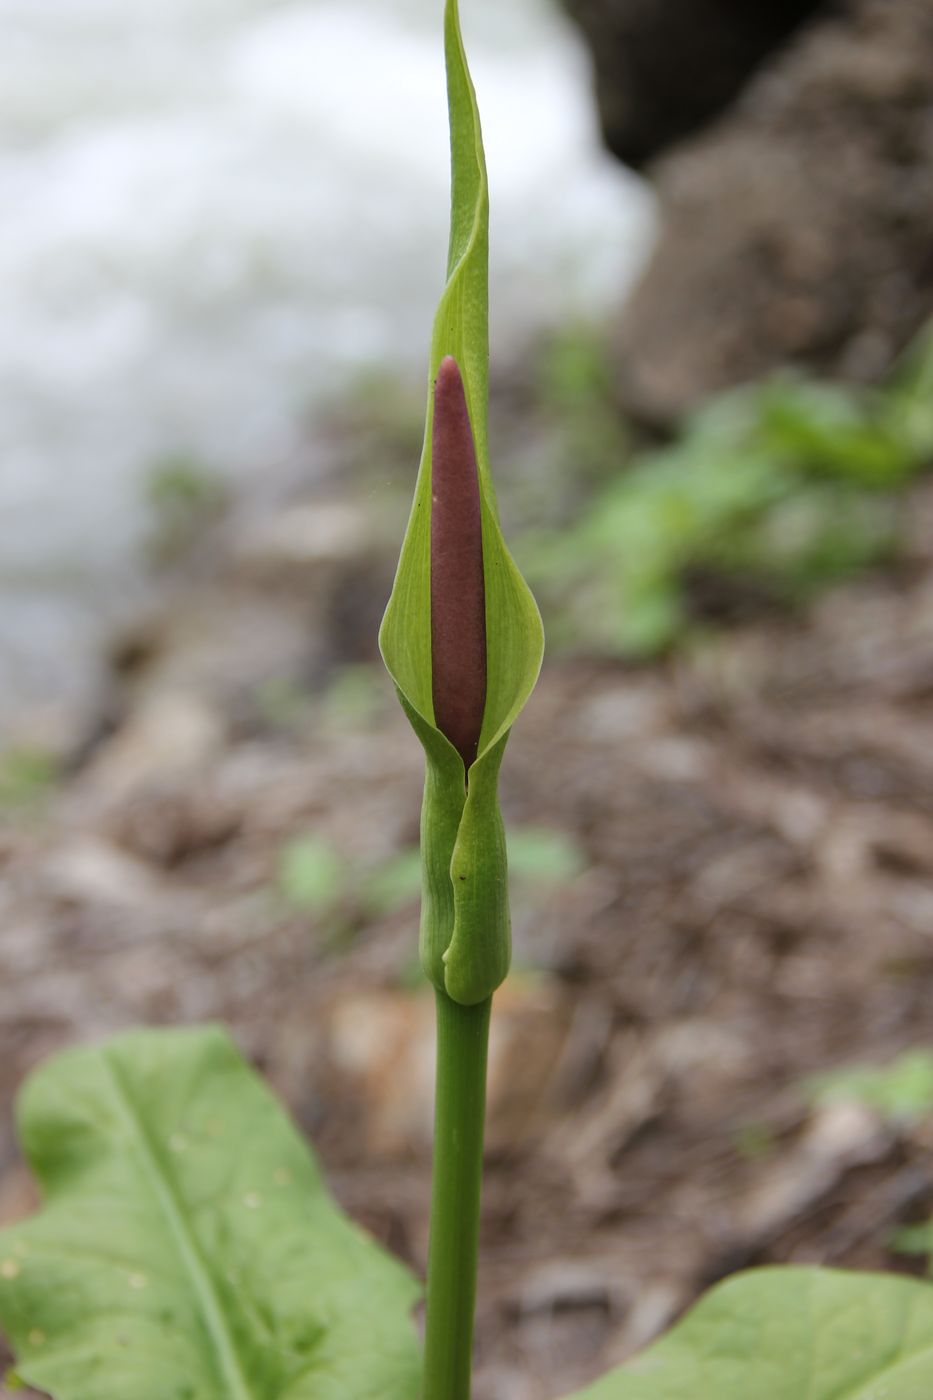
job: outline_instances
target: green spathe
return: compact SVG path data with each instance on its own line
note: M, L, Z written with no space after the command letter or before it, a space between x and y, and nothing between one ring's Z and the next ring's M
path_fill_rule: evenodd
M670 1332L624 1367L614 1371L568 1400L929 1400L933 1393L933 1285L904 1277L807 1268L787 1267L755 1270L732 1278L708 1292Z
M501 533L489 463L487 424L488 382L488 192L479 116L463 48L456 0L448 0L444 17L451 141L452 202L447 281L439 303L432 337L426 431L412 509L393 588L380 633L382 655L409 718L425 750L427 767L422 822L423 884L421 954L424 970L434 985L462 1004L477 1004L490 995L506 976L511 959L505 845L497 798L497 774L509 732L536 682L543 650L543 634L538 609L509 552ZM481 503L485 594L487 675L486 702L477 756L469 770L467 790L461 757L436 726L432 695L430 588L431 453L434 377L447 354L456 360L463 378L476 451Z
M411 1276L348 1222L329 1197L311 1153L280 1107L222 1031L208 1029L132 1032L101 1046L67 1052L45 1064L29 1081L19 1100L19 1137L46 1199L40 1214L0 1234L0 1321L16 1352L18 1376L60 1400L374 1400L411 1400L418 1390L418 1350L409 1312L420 1291Z

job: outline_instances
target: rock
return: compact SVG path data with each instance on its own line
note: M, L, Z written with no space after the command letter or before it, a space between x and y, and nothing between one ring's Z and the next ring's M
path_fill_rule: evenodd
M885 1126L871 1107L851 1102L827 1103L815 1111L812 1121L800 1140L789 1152L778 1157L762 1175L756 1187L740 1206L737 1223L739 1237L753 1242L756 1248L779 1235L782 1230L811 1210L833 1190L845 1174L853 1169L883 1160L890 1152L896 1137L894 1130Z
M538 1138L551 1120L564 1089L565 1056L571 1024L571 1006L559 983L547 977L516 975L508 979L496 995L490 1034L487 1105L486 1146L492 1152L520 1151Z
M240 830L244 818L240 804L228 799L207 782L189 786L179 781L168 787L161 787L135 800L118 804L105 824L107 834L124 850L146 862L167 869L198 856L215 852L225 846Z
M137 641L128 635L121 639L120 678L122 708L146 704L156 692L195 697L200 704L220 708L227 716L271 681L294 680L310 675L318 664L321 649L316 618L317 599L296 593L293 597L267 596L249 584L226 578L195 589L180 588L165 601L159 617L148 620ZM134 659L126 665L127 654Z
M933 312L933 265L928 250L933 212L933 11L928 0L842 0L799 29L790 41L773 51L718 122L662 159L652 170L661 205L660 238L646 270L621 316L616 341L622 402L630 414L645 422L666 426L705 396L792 363L853 381L876 381ZM673 27L663 40L678 48L694 30ZM627 82L626 63L618 62L615 86ZM667 3L650 8L667 13L685 7ZM702 71L702 45L689 58Z
M402 1156L414 1148L424 1148L431 1142L433 1118L434 1041L434 1001L431 995L379 990L339 996L329 1009L326 1018L328 1056L338 1074L346 1076L360 1095L364 1107L366 1144L372 1155Z
M78 905L111 906L133 909L153 901L161 892L157 879L142 863L95 838L80 838L56 852L47 860L43 874L45 887L57 899Z
M344 992L329 1008L325 1016L328 1056L336 1072L347 1077L361 1097L365 1108L367 1150L373 1155L403 1156L415 1149L427 1149L432 1141L435 1043L435 1001L427 990L415 995L405 991L377 990L350 996ZM526 1145L553 1112L555 1078L568 1030L568 1004L556 984L544 978L511 978L496 995L489 1050L486 1149L496 1153Z
M88 784L110 800L117 800L206 768L221 753L225 739L225 727L221 716L209 705L190 692L166 690L157 691L142 700L116 735L101 747L87 773Z
M280 604L284 598L294 609L296 599L301 601L308 629L315 638L314 658L320 671L340 664L377 660L376 635L392 582L396 553L396 540L387 545L381 534L381 522L368 503L351 500L303 499L272 514L247 523L232 539L225 567L235 587L258 590Z
M592 51L599 113L607 145L622 161L637 168L674 141L690 133L724 109L760 64L801 22L820 8L821 0L719 0L563 0L568 13L579 23Z
M608 1312L618 1308L621 1290L615 1260L595 1259L561 1260L537 1265L525 1277L519 1303L522 1314L552 1313L562 1308L604 1307Z
M372 514L350 501L308 501L292 505L247 527L234 540L230 562L239 575L251 577L261 583L306 582L338 564L364 557L372 545Z
M215 548L207 576L178 575L149 614L136 627L123 631L110 650L115 682L114 709L135 711L156 692L188 696L221 712L234 724L253 721L276 690L297 695L315 688L339 665L377 659L376 633L391 585L395 546L387 553L381 546L372 512L351 501L303 501L275 511L231 519Z

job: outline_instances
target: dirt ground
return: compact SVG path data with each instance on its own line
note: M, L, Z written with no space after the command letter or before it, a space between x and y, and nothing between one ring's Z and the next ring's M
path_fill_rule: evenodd
M931 1041L933 1000L933 488L914 495L914 539L902 567L827 594L805 619L770 619L698 644L678 660L642 669L580 659L552 660L510 743L501 784L507 821L562 832L584 852L583 869L540 894L526 884L515 908L516 971L496 999L477 1338L476 1400L547 1400L575 1389L652 1338L709 1282L745 1264L788 1260L903 1269L921 1265L888 1249L893 1229L933 1214L933 1124L888 1123L864 1105L813 1103L807 1077L837 1065L881 1061ZM12 1137L11 1098L29 1067L58 1047L134 1024L224 1020L309 1133L342 1206L419 1271L426 1257L431 1107L431 1000L411 980L417 906L367 914L350 890L327 922L293 911L275 886L283 842L304 832L328 839L354 868L369 869L417 840L421 763L416 742L381 679L354 722L300 608L267 583L228 588L221 561L121 650L122 672L69 752L70 774L42 813L0 825L0 1220L12 1220L35 1204ZM258 699L259 678L288 663L306 687L286 717Z

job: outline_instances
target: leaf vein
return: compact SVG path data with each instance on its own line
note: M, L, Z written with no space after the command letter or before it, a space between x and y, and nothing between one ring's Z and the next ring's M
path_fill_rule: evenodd
M217 1361L220 1378L231 1400L256 1400L246 1376L210 1270L174 1183L161 1166L158 1153L143 1118L138 1112L118 1058L107 1050L105 1057L117 1104L125 1123L136 1139L140 1149L140 1155L150 1189L175 1241L184 1269L188 1274Z
M902 1353L892 1362L866 1379L858 1381L855 1388L847 1390L832 1398L835 1400L872 1400L874 1389L879 1383L891 1378L899 1370L906 1365L911 1366L927 1358L933 1363L933 1346L918 1351Z

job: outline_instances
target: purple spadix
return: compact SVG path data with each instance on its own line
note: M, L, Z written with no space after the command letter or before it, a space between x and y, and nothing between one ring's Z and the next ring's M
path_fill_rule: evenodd
M441 361L435 383L432 444L430 572L432 668L432 688L435 724L460 754L467 771L476 757L486 701L486 629L481 506L475 447L462 376L456 360L449 355Z

